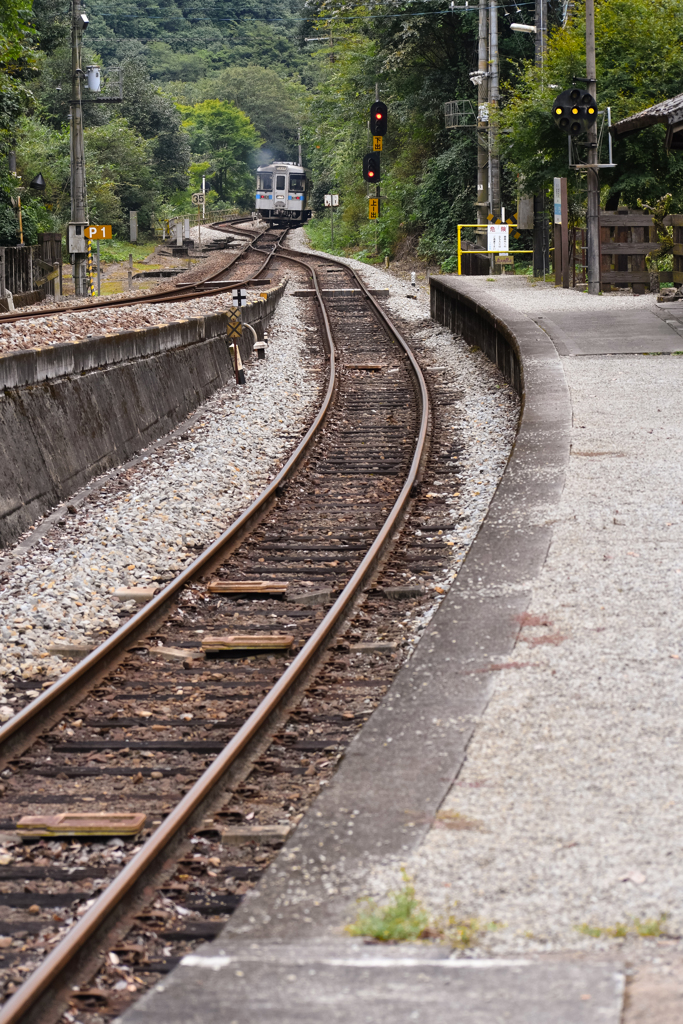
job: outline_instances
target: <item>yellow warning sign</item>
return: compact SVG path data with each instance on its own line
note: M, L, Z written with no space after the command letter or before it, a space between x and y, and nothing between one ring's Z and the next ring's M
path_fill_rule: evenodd
M382 151L383 147L383 136L373 136L373 151L378 152Z
M242 332L241 313L233 307L228 313L226 328L227 337L229 340L241 338Z
M380 214L380 202L379 198L373 197L369 199L369 213L368 215L369 219L378 219Z

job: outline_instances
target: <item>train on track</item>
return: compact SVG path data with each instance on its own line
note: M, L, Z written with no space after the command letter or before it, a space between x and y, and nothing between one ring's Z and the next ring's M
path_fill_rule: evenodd
M257 185L255 207L263 219L277 227L302 226L311 216L311 211L307 207L309 188L308 172L302 165L289 162L281 161L257 167Z

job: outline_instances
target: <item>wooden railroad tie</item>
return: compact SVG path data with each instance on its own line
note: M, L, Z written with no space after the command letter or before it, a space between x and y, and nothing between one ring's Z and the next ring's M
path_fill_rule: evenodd
M267 581L219 581L208 584L207 591L213 594L227 594L247 596L284 596L289 585L287 582Z
M251 652L256 653L288 650L292 645L294 638L288 634L258 634L250 635L236 634L232 635L209 637L202 639L201 648L207 654L212 653Z
M96 836L134 836L142 829L146 819L146 813L128 813L95 812L77 813L65 812L60 814L50 815L22 816L17 823L16 829L25 838Z

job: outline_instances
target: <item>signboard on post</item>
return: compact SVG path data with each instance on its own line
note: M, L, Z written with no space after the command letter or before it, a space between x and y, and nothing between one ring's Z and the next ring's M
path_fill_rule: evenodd
M507 252L509 249L509 226L503 223L497 224L489 223L488 228L488 250L494 252Z
M88 225L85 229L85 235L87 239L94 240L112 240L112 225Z
M379 198L375 197L369 197L369 210L368 219L379 219L380 211L380 202Z
M205 201L205 192L197 192L192 195L191 200L194 205L202 205Z
M247 292L243 289L239 288L232 291L232 297L234 306L239 307L243 306L247 304Z
M373 136L373 152L381 152L383 149L383 138L380 134L380 136Z
M555 177L553 181L554 216L554 256L555 284L564 288L569 288L569 260L568 225L567 178Z
M559 177L554 177L553 182L554 219L554 225L562 225L562 179Z

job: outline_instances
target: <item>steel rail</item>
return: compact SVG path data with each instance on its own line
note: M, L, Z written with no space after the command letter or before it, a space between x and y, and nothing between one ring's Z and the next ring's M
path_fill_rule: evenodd
M100 301L67 306L63 305L43 310L34 310L23 314L17 310L5 313L0 313L0 325L40 317L51 316L66 312L79 312L94 309L118 308L123 306L163 301L179 301L179 293L170 288L149 295L123 299L114 297ZM185 287L189 290L205 281L210 282L212 276L216 273L222 273L227 269L266 232L266 228L254 237L252 233L242 229L234 228L225 229L225 233L234 232L247 235L252 238L252 243L236 254L233 260L222 270L211 274L197 282L182 282L176 287ZM213 293L202 291L202 295ZM238 218L239 222L248 218ZM184 293L180 298L188 298ZM224 221L220 224L230 223L230 221ZM217 289L218 293L225 289Z
M258 707L157 829L86 913L0 1011L0 1024L18 1024L47 993L51 985L78 955L85 945L115 913L121 902L175 838L183 827L207 798L239 756L257 735L294 685L323 653L327 641L350 610L368 578L372 575L406 511L426 449L429 414L428 392L420 368L408 345L372 297L359 277L351 270L366 296L391 334L407 355L418 387L421 410L419 429L410 467L402 488L383 526L342 592L314 632ZM295 457L318 429L333 395L336 375L334 340L315 270L299 258L279 254L305 267L311 273L330 349L330 377L325 403L297 451L262 495L235 524L246 520L284 480L293 467ZM146 618L212 559L232 531L231 527L173 582L133 618L138 620L146 614ZM67 686L77 673L93 665L98 656L132 633L130 621L86 659L30 705L20 715L32 708L34 716L44 707L50 691ZM0 730L0 743L6 734L11 722Z

